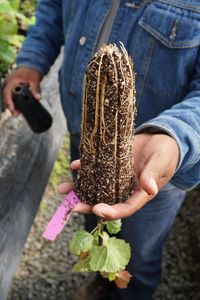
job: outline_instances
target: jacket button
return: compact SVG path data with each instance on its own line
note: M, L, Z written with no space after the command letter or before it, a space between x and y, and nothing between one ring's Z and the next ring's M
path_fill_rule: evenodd
M86 43L86 39L87 40L85 36L82 36L79 40L79 44L82 46Z

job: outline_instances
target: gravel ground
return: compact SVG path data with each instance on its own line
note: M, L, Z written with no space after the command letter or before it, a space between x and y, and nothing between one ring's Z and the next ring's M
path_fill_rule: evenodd
M79 284L80 286L87 276L79 276L71 271L71 267L75 261L74 256L69 254L67 244L73 232L83 226L83 218L75 213L71 216L68 224L60 236L56 240L56 242L51 242L42 238L42 233L50 217L55 211L61 201L61 197L57 193L53 192L51 188L47 187L45 195L42 202L26 244L19 266L14 279L12 288L8 297L9 300L56 300L54 299L64 300L69 299Z
M164 252L162 280L155 297L156 300L200 300L200 220L199 216L200 208L200 186L188 194L185 202L179 214L176 219L175 223L166 243Z
M71 271L71 267L74 262L74 257L68 253L67 244L73 232L83 226L83 218L74 213L61 235L57 238L56 242L51 242L45 241L42 237L42 232L50 217L57 207L61 199L57 193L53 192L50 186L48 186L43 200L26 244L21 261L15 276L8 300L53 300L57 299L62 300L69 300L78 287L88 280L87 275L76 274ZM200 201L200 188L197 189L189 193L183 207L176 220L172 230L169 236L164 250L163 271L162 281L155 296L155 300L200 300L200 220L199 215Z

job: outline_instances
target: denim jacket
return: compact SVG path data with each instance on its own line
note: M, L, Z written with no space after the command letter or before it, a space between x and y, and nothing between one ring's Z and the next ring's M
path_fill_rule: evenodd
M180 151L180 162L176 172L171 182L182 189L190 189L200 182L200 56L199 52L200 38L200 2L196 0L143 0L129 1L121 0L114 19L108 42L119 44L121 40L134 60L136 76L137 108L138 112L136 121L137 131L153 126L168 132L178 143ZM87 64L94 52L98 39L99 34L111 7L111 0L39 0L38 8L36 13L37 23L29 29L28 35L18 56L17 61L18 66L28 66L40 71L41 73L46 74L54 62L60 51L61 46L64 45L64 59L60 73L60 88L63 108L68 121L68 127L71 134L80 134L80 128L83 75Z

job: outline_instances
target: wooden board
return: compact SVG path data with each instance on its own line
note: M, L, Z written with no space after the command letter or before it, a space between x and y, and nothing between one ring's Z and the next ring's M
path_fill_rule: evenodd
M58 94L57 73L58 62L53 68L48 76L44 80L42 86L42 102L52 114L54 120L52 128L47 132L40 135L33 133L29 128L21 115L19 118L8 117L4 115L4 119L0 123L0 300L6 299L13 276L17 266L26 240L38 208L51 171L66 130L66 123L62 111Z

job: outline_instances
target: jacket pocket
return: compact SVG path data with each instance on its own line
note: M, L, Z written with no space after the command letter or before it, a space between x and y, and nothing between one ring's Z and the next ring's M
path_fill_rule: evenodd
M148 5L143 12L138 22L138 29L139 45L137 45L137 51L133 52L133 56L135 55L137 70L138 86L144 87L139 89L139 101L143 105L144 98L153 99L152 104L155 108L157 114L164 110L181 101L188 92L190 82L195 73L196 66L200 42L200 13L181 7L159 1L155 1Z
M190 9L181 8L181 6L177 7L169 4L158 2L154 2L147 7L143 15L139 21L139 25L162 43L169 48L189 48L196 47L200 45L200 13L189 10Z

